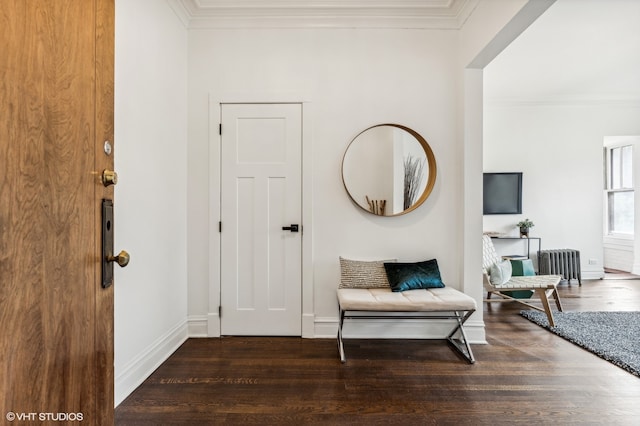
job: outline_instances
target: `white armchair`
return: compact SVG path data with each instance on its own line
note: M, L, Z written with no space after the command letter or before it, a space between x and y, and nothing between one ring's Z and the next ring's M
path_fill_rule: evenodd
M557 286L562 277L558 275L513 276L505 282L499 283L492 282L490 275L493 266L501 262L501 258L497 254L491 238L487 235L483 235L483 277L484 287L487 292L486 302L517 302L529 307L546 313L550 326L555 326L552 312L549 301L549 296L553 297L556 305L559 311L563 310L557 290ZM526 300L515 298L503 292L518 291L519 290L532 290L539 296L543 308L533 305ZM494 294L500 297L499 299L490 299Z

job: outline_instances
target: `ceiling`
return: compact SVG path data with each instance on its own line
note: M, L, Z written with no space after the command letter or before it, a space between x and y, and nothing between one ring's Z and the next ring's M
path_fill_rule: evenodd
M563 102L594 103L608 102L637 104L640 100L640 0L557 0L554 4L486 67L484 72L485 96L488 102Z

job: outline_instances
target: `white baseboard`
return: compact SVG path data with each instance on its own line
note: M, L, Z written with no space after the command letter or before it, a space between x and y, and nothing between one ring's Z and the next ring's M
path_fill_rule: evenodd
M208 315L192 315L187 318L188 328L188 337L200 338L203 337L209 337L208 331L209 327Z
M590 280L603 279L605 275L604 268L602 267L593 267L583 266L580 271L582 279L586 280ZM572 284L575 280L571 280Z
M210 313L206 315L192 315L188 317L188 338L220 337L220 319L217 313Z
M314 327L314 338L337 338L338 322L338 318L334 317L316 317Z
M187 321L182 321L154 342L145 350L123 368L121 372L116 372L115 381L115 405L116 407L127 397L141 384L188 339L188 330Z

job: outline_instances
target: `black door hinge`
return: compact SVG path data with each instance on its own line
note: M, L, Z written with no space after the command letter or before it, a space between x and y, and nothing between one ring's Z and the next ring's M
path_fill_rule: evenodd
M219 232L223 231L222 230L222 223L223 222L219 221Z
M219 127L219 135L222 135L222 125L220 122Z

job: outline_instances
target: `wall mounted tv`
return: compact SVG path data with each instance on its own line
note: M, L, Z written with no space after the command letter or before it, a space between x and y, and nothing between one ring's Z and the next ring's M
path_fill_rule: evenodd
M522 172L505 172L503 173L483 173L483 215L509 214L522 214Z

